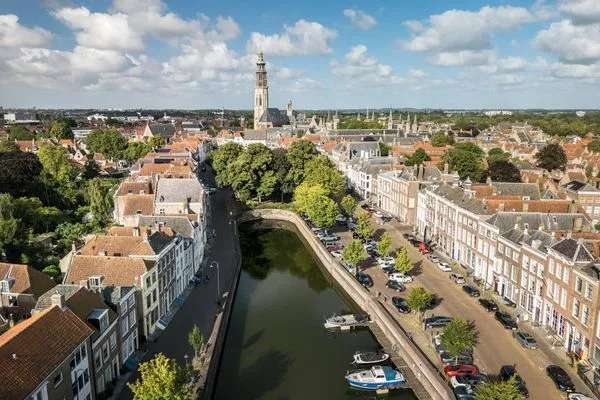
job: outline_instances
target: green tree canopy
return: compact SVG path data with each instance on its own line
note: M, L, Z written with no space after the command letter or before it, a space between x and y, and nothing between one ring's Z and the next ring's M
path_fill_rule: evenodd
M419 165L423 164L426 161L430 161L431 159L424 149L420 148L418 148L415 152L406 159L405 164L406 165L408 166Z
M82 177L87 180L92 179L100 175L100 167L96 161L92 160L87 160L84 166L82 173Z
M236 143L229 142L223 145L211 153L211 160L212 166L216 174L216 181L219 186L224 187L230 185L230 177L229 170L230 166L237 158L241 154L243 150L242 146Z
M70 125L68 121L64 120L52 120L49 131L49 135L54 138L58 140L65 139L73 139L73 133Z
M164 354L160 353L149 361L141 363L138 368L140 376L133 384L128 385L133 394L134 400L191 400L192 393L188 385L189 375L185 368L180 367L175 360L167 358Z
M57 181L62 183L73 182L76 172L72 164L66 151L63 147L49 144L43 144L38 151L37 155L43 168L43 171L47 173Z
M8 131L8 136L9 140L13 141L16 140L30 140L34 138L35 134L23 126L17 125L13 126L10 126L7 131Z
M313 199L313 202L309 208L307 214L311 221L317 226L321 228L329 228L335 224L339 212L338 207L336 202L327 196L321 195Z
M397 271L403 274L407 274L412 270L414 266L408 255L407 249L405 247L401 247L397 253L395 260L395 267Z
M497 147L490 149L487 154L488 163L491 163L495 161L504 160L506 161L510 159L510 153L504 151L500 148Z
M20 148L19 147L14 141L8 140L1 140L0 143L0 153L15 152L20 152Z
M289 173L291 166L287 157L287 151L282 148L277 148L272 151L273 155L273 171L275 175L278 187L281 194L282 200L284 195L288 195L293 192L294 186Z
M14 206L12 196L9 194L5 193L0 195L0 258L5 258L7 249L12 245L17 236L20 220L14 217Z
M308 210L312 207L316 200L316 199L327 195L327 191L323 187L319 185L313 185L305 182L301 184L295 189L294 194L294 204L297 211L304 214L308 214Z
M493 181L498 182L521 182L521 175L519 170L512 162L505 160L497 160L490 163L488 167L487 174Z
M449 324L444 327L441 336L441 343L451 356L457 358L466 351L472 349L477 344L478 338L478 333L473 323L460 318L454 318Z
M346 216L351 217L354 213L355 210L357 206L357 202L351 195L347 195L342 198L340 205L342 209Z
M231 187L240 201L245 202L257 200L259 203L266 197L270 196L274 189L276 182L276 178L272 170L272 166L273 156L271 150L264 145L259 143L247 146L238 156L233 163L228 166L230 175L228 179Z
M389 155L391 148L391 146L390 146L385 143L380 141L379 143L379 147L380 155L383 157L385 157Z
M299 140L291 144L287 152L287 156L290 166L289 175L289 179L295 187L304 180L306 163L316 157L318 153L314 144L307 140Z
M506 381L495 381L482 383L476 386L475 391L475 400L525 400L525 398L520 391L515 377L514 376Z
M123 154L127 146L127 140L117 129L102 129L98 130L95 130L90 133L86 139L86 144L91 152L103 154L107 159L115 160L123 158Z
M204 342L204 338L198 326L199 325L194 324L193 328L188 334L188 343L190 344L194 351L195 356L197 357L202 349Z
M111 218L111 212L113 205L113 191L116 186L113 181L97 178L89 181L86 186L85 195L88 201L93 218L98 225L103 226L109 222Z
M157 135L154 135L147 140L147 144L153 149L158 149L165 145L166 143L165 139L161 136Z
M479 181L483 178L484 172L483 162L482 162L484 153L482 149L471 143L458 143L446 152L443 158L443 162L448 164L450 169L457 172L461 180L462 179L470 178L473 181Z
M141 142L129 142L125 148L122 153L122 157L129 162L134 162L139 159L143 157L147 154L152 150L152 146L147 143Z
M414 287L409 290L406 300L411 310L419 314L423 312L426 308L430 306L433 300L433 294L428 291L422 287Z
M391 235L389 233L385 232L380 238L378 242L377 243L377 251L380 255L385 257L389 255L390 253L392 241Z
M433 134L431 138L431 142L432 146L437 147L441 147L445 146L449 144L448 136L443 132L438 132Z
M334 199L341 199L345 191L346 185L345 179L342 174L338 171L330 160L324 156L318 156L306 162L306 166L304 182L311 184L316 184L320 185L327 191L327 195L332 197Z
M600 139L596 139L598 138L594 139L589 143L588 142L587 148L590 152L599 153L600 153Z
M362 244L359 240L354 240L345 247L342 252L342 259L352 266L355 267L363 261L367 259L368 257L367 253Z
M362 211L358 213L356 223L356 231L359 236L364 239L370 239L373 235L374 230L371 224L369 215L366 211Z
M373 121L359 120L355 118L345 118L340 121L339 125L339 129L383 129L385 126L377 121Z
M37 190L38 184L38 178L42 170L42 165L35 154L27 152L6 152L0 154L0 193L3 192L9 193L14 196L26 195Z
M555 143L551 143L543 147L535 156L537 160L537 165L540 167L550 171L557 169L564 170L567 162L567 158L566 154L563 149L560 145Z

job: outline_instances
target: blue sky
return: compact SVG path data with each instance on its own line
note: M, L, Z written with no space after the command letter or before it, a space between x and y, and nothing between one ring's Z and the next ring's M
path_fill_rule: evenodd
M237 1L95 0L3 0L0 5L0 106L60 107L251 108L255 54L264 50L269 70L271 105L282 107L291 98L297 108L424 107L436 108L598 108L600 97L600 0L424 1L278 1L244 2Z

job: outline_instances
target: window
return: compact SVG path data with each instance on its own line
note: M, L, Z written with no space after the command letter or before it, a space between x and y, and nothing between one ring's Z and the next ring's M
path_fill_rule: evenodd
M110 337L110 349L113 350L116 348L116 334L117 333L113 332Z
M562 279L564 283L568 283L569 279L569 268L565 267L563 270L563 274Z
M109 356L109 352L108 343L105 342L103 345L102 350L102 356L104 360L108 360Z
M591 300L593 295L593 288L591 284L590 283L586 283L586 288L585 295L586 299Z
M97 369L102 367L102 357L100 352L97 352L94 357L95 361L95 366Z
M583 285L583 281L580 277L576 277L575 282L575 290L577 293L581 293L582 291Z
M582 324L587 326L587 325L589 322L589 307L586 305L584 305L582 309L582 315L581 320Z
M126 315L122 317L121 324L121 336L124 337L125 337L128 331L128 326L129 328L128 321L128 316Z
M554 260L550 259L549 264L549 270L550 274L554 274L555 269Z
M580 307L580 302L578 299L574 299L572 309L572 314L575 318L579 319Z
M135 297L132 295L131 295L128 300L128 307L130 308L134 307L135 303Z
M561 306L564 310L566 308L567 298L567 291L563 288L562 287L561 300Z
M63 381L63 377L62 372L58 372L60 373L58 374L53 378L53 382L54 388L58 387L62 382Z
M146 307L149 308L151 306L152 302L151 298L151 294L148 294L146 297Z
M129 326L132 327L135 325L136 321L136 310L134 309L132 309L129 315Z

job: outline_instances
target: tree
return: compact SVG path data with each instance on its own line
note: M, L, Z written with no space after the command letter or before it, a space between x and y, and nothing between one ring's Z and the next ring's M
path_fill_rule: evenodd
M84 166L82 173L82 177L87 180L92 179L96 177L100 174L100 167L96 161L92 160L87 160Z
M478 338L478 333L473 323L460 318L454 318L449 324L444 327L441 336L441 343L451 356L457 358L466 351L472 349L477 344Z
M363 211L357 215L356 231L360 237L366 240L371 238L373 234L373 228L370 222L369 215L367 212Z
M194 351L195 356L197 357L202 349L204 344L204 338L198 326L195 324L192 329L188 334L188 342L192 347Z
M96 224L103 226L109 222L111 218L111 212L113 205L112 189L116 186L112 181L97 178L87 182L85 193L87 199L90 206L90 211Z
M328 228L334 225L339 212L336 202L330 198L324 195L319 195L321 196L314 197L308 209L307 214L310 219L317 227L324 228Z
M292 193L294 188L293 182L289 176L289 173L291 166L288 160L286 150L282 148L277 148L272 151L273 157L273 170L275 174L277 180L277 184L276 186L279 191L281 195L281 201L283 201L284 195L288 195Z
M350 195L347 195L342 198L340 205L342 209L346 216L350 217L353 215L357 205L357 201Z
M392 239L390 234L386 232L382 235L377 244L377 250L380 255L386 257L389 255L391 249Z
M35 136L35 134L24 127L19 125L15 125L17 126L10 126L8 129L8 138L10 141L19 140L32 140Z
M237 158L243 150L242 146L236 143L231 142L221 146L215 151L211 153L211 163L216 175L216 181L219 186L224 187L230 185L229 167Z
M521 182L521 175L519 170L512 162L505 160L495 160L489 164L487 174L493 181L498 182Z
M106 158L113 160L121 159L127 146L127 140L117 129L102 129L100 130L95 130L90 133L86 139L86 144L91 152L103 154Z
M495 381L482 383L476 386L475 391L475 400L525 400L525 398L520 391L515 377L513 376L506 381Z
M154 135L147 140L147 144L153 149L158 149L165 145L166 143L165 139L161 136L157 135Z
M405 247L401 247L398 252L395 259L395 269L399 272L403 274L407 274L412 270L414 266L408 255L407 249Z
M57 181L63 183L72 182L75 175L75 170L64 147L49 144L45 144L40 147L37 155L45 173L49 174L53 178Z
M270 149L262 144L251 144L245 148L228 168L230 175L228 179L229 183L237 198L244 203L255 200L262 201L262 196L269 196L273 191L275 184L275 178L271 169L273 157ZM257 191L263 182L260 195ZM268 175L264 182L262 180L264 175Z
M429 307L433 300L433 294L428 291L422 287L414 287L409 290L406 300L411 310L414 311L420 315L427 307Z
M355 267L363 261L367 259L368 257L367 253L362 244L359 240L353 240L344 248L342 252L342 259L352 266Z
M600 139L594 139L587 145L587 149L591 152L598 153L600 153Z
M469 178L474 181L480 181L484 173L483 162L483 151L476 145L469 143L458 143L445 153L443 160L444 163L448 163L450 169L457 172L460 178L463 179Z
M505 152L501 149L497 147L496 147L489 150L487 155L488 163L491 163L495 161L504 160L506 161L510 159L510 153L506 152Z
M310 184L317 184L322 186L327 191L327 195L335 199L341 199L345 191L346 185L344 176L339 172L328 158L324 156L319 156L306 162L305 175L303 182L307 182Z
M49 135L54 138L58 140L65 139L73 139L73 133L70 126L68 122L64 120L52 120L49 131Z
M258 187L256 190L256 192L259 204L263 198L268 197L273 193L277 184L277 177L273 171L266 171L262 176Z
M38 178L42 170L42 165L35 154L27 152L8 152L4 153L0 153L0 192L5 192L15 196L28 194L36 189Z
M0 153L16 152L20 152L20 148L19 147L14 141L7 140L3 140L1 141L0 142Z
M432 146L437 147L442 147L448 145L448 137L445 133L441 132L438 132L433 134L431 138L431 142Z
M537 160L537 166L545 169L549 171L556 170L554 169L564 170L567 162L567 158L566 154L563 149L559 144L551 143L543 147L535 156Z
M392 147L383 142L379 142L379 146L380 154L382 157L385 157L389 155L391 148Z
M312 207L316 200L322 196L326 196L327 192L322 186L318 185L312 185L308 183L303 183L297 187L294 192L294 205L296 209L299 213L308 214L308 210Z
M134 400L187 400L192 398L192 393L188 384L189 374L187 370L178 365L174 359L170 359L160 352L151 360L140 364L139 367L140 378L133 383L128 385L133 394Z
M299 140L291 144L287 152L287 157L290 164L289 177L294 186L297 186L304 180L306 163L316 157L318 153L314 144L307 140Z
M143 157L147 154L152 150L152 146L146 143L142 142L132 142L127 144L126 148L123 150L122 157L129 162L134 162L139 159Z
M61 276L62 274L60 269L61 268L56 265L50 265L46 267L41 271L43 272L50 276L55 282L59 283L61 280Z
M410 166L423 164L426 161L430 161L431 159L424 149L420 148L418 148L413 154L406 159L405 164L405 165Z
M14 217L14 206L12 196L5 193L0 195L0 257L4 255L5 256L7 250L11 245L16 237L18 228L20 221Z

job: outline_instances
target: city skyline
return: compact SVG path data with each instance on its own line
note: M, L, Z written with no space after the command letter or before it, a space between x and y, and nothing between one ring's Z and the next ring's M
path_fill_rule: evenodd
M412 2L398 6L382 2L342 2L290 4L268 3L264 10L247 10L232 1L208 2L200 8L183 1L138 0L90 1L5 1L0 8L0 105L8 107L90 108L216 108L251 109L256 54L263 50L270 73L270 105L283 109L290 98L298 109L355 108L506 108L597 109L600 67L600 3L591 0L515 1L502 5L497 1Z

